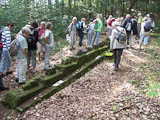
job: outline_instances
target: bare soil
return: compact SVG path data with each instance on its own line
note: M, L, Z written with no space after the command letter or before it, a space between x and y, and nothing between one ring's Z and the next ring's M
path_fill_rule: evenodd
M148 54L144 52L140 52L137 44L134 49L124 50L121 62L119 71L114 73L113 69L114 67L112 62L107 60L104 61L95 67L75 82L49 98L38 104L34 107L29 109L29 110L22 114L10 111L10 115L4 115L5 111L0 112L2 116L2 120L160 120L160 96L153 98L148 97L146 94L141 93L141 88L137 87L130 82L133 80L143 80L143 72L140 68L140 64L148 62L145 58ZM3 109L3 107L0 105L0 109ZM67 54L71 55L68 51Z

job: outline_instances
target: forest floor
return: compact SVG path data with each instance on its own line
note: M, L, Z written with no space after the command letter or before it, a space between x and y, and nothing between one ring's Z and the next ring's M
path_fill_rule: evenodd
M0 104L0 110L4 111L0 114L2 120L160 120L160 82L160 43L154 38L152 38L148 47L147 52L139 52L139 47L136 43L135 49L124 50L121 63L120 68L118 72L113 72L113 62L108 60L104 61L95 67L75 82L49 98L38 104L24 113L20 114L14 111L9 111L4 107ZM67 57L73 53L68 53Z

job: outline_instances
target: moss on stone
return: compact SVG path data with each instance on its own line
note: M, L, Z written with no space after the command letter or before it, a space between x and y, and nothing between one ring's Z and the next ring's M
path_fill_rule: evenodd
M72 72L76 70L79 66L77 62L73 62L70 64L65 65L63 64L57 65L55 66L57 70L59 70L65 74L71 73Z
M61 79L65 76L63 72L57 72L57 73L53 75L47 76L46 77L42 82L44 85L46 87L53 86L51 85L57 82L57 81Z
M17 107L18 102L19 98L20 100L21 92L17 90L11 90L13 91L9 91L6 96L2 101L3 103L11 108L13 108L13 109Z
M56 74L56 68L54 67L51 68L46 70L45 75L51 75Z
M43 76L41 75L39 75L27 81L26 84L25 84L22 86L23 90L27 90L35 87L38 86L39 82L43 79Z

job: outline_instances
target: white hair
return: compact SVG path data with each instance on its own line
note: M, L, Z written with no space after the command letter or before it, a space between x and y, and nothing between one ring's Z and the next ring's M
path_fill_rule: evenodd
M138 16L141 16L143 14L139 13L138 12Z
M43 21L39 24L44 25L47 23L44 21Z
M103 17L102 14L97 14L97 18L102 18Z
M77 17L73 17L72 21L73 20L77 20Z
M116 27L120 26L120 23L116 21L115 20L112 24L112 27Z
M112 18L114 16L110 15L109 14L109 18Z
M31 28L31 25L27 24L26 23L25 27L30 28Z
M129 13L128 15L127 13L126 18L130 18L131 17Z
M31 32L31 30L27 27L23 27L22 30L21 30L23 34L25 33L30 34Z

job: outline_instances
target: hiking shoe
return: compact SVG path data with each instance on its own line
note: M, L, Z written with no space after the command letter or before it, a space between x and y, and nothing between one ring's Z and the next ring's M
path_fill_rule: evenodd
M19 82L19 78L16 78L15 81L18 82Z
M0 77L0 79L6 76L3 74L1 74Z
M19 85L22 85L26 83L27 82L21 82L23 83L19 83Z
M13 71L8 71L10 72L6 72L6 76L13 73Z
M115 66L114 71L118 71L118 68L116 67Z

